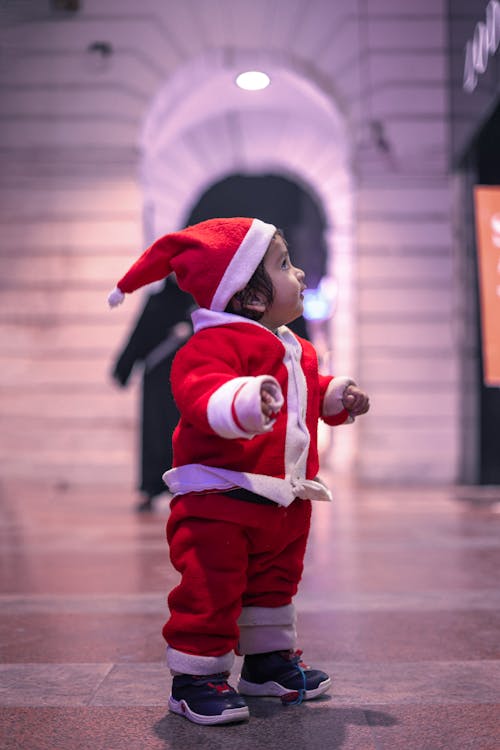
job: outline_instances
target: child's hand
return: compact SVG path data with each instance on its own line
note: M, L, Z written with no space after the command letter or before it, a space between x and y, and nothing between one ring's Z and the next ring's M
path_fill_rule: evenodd
M370 406L369 402L369 398L367 394L356 386L354 385L350 385L345 388L342 399L343 407L354 417L361 415L367 412Z
M267 422L270 422L279 411L281 407L281 404L277 405L276 397L276 393L269 390L264 383L261 387L261 410Z

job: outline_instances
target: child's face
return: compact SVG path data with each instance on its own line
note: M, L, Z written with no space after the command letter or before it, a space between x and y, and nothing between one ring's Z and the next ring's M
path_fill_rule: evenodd
M287 246L282 237L276 235L271 242L264 257L264 266L272 281L274 292L274 301L265 311L259 322L272 330L289 323L298 318L303 313L303 292L306 287L304 282L305 276L304 272L291 264Z

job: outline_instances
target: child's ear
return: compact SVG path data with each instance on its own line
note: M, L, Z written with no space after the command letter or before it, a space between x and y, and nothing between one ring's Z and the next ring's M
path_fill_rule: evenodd
M249 300L244 303L244 308L251 310L255 312L262 313L266 312L266 304L263 298L260 294L256 293L255 292Z
M233 297L231 301L231 309L237 313L244 309L250 310L255 312L262 313L266 312L266 303L263 297L257 292L252 292L250 298L243 303L242 302L238 294Z

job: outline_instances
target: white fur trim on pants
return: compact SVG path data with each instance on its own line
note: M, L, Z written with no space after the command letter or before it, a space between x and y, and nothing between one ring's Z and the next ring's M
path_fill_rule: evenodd
M234 662L234 654L232 651L220 656L203 656L188 654L177 650L169 646L167 648L167 664L172 672L183 674L198 675L206 675L230 671Z
M246 654L265 653L270 651L296 649L296 616L294 604L284 606L275 608L259 607L244 607L238 622L240 634L238 649L239 654Z

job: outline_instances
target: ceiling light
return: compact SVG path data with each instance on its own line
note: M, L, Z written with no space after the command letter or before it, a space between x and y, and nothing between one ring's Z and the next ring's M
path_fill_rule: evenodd
M254 91L264 89L271 83L270 78L266 73L259 71L247 71L238 75L236 79L236 84L242 89Z

